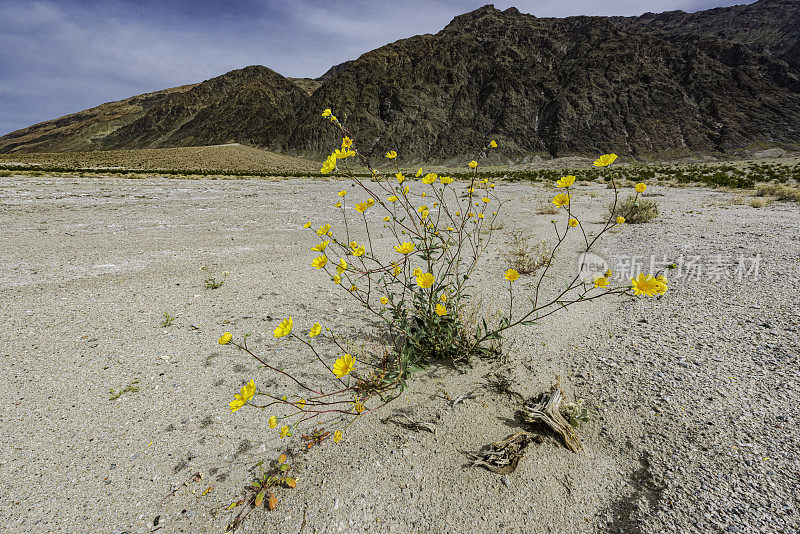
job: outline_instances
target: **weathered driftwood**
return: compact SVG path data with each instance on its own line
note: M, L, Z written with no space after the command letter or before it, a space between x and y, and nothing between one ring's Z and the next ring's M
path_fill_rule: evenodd
M560 407L563 400L563 393L559 386L555 384L549 393L544 393L536 399L531 399L524 404L518 415L521 420L526 423L543 423L555 432L560 435L566 447L575 452L579 452L583 450L581 441L575 430L560 413Z
M519 461L524 454L525 450L531 441L541 442L541 438L526 432L519 432L500 441L496 442L480 451L472 453L466 453L471 459L471 466L480 466L499 474L508 474L513 472L517 467Z

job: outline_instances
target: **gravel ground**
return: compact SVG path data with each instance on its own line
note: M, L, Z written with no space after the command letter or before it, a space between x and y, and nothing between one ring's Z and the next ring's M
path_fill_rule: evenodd
M478 361L469 369L432 368L413 378L406 396L349 428L342 443L316 446L295 466L299 487L280 492L277 511L252 513L243 531L320 532L796 532L800 527L798 479L798 289L800 285L800 217L796 204L776 203L762 210L734 203L735 195L706 190L649 188L664 214L653 223L622 228L602 240L602 252L616 270L627 257L678 260L682 270L670 273L670 292L658 299L614 298L572 308L508 338L504 361ZM287 349L264 334L290 313L298 326L318 321L356 339L370 332L355 308L309 267L311 239L298 228L310 217L316 224L334 218L333 199L343 183L331 180L141 180L46 178L0 178L2 356L4 372L0 378L0 503L7 532L222 532L232 513L223 510L238 497L258 461L275 458L286 444L264 424L268 415L255 410L229 413L226 405L241 385L253 377L261 387L284 387L234 350L215 344L221 331L255 333L249 340L269 359L306 377L320 376L309 355ZM504 477L466 466L465 454L519 430L513 416L520 399L488 387L489 377L497 371L508 376L510 390L528 398L560 380L569 400L581 397L598 412L580 431L587 453L571 454L550 436L531 447L515 472ZM539 185L500 184L497 192L509 202L500 233L480 266L475 280L486 310L505 304L502 253L512 229L547 238L551 215L532 215L532 205L552 192ZM610 192L598 185L580 185L574 202L588 225L598 222ZM546 280L552 290L574 269L579 243L570 241ZM436 432L414 432L380 420L395 410L434 424ZM717 254L748 260L740 282L734 266L720 270ZM227 280L218 290L204 289L202 266ZM171 327L158 325L165 310L177 318ZM453 407L451 400L472 390L477 395ZM749 271L754 254L760 254L758 279ZM111 398L128 384L140 389ZM702 272L686 271L692 256Z

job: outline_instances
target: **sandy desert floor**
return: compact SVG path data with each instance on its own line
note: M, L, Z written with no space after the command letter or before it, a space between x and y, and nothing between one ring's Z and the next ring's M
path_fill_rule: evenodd
M280 492L277 510L251 513L243 532L796 532L800 527L800 416L800 212L796 203L777 203L758 209L735 202L736 195L706 189L649 188L647 193L660 203L662 216L652 223L624 227L602 239L600 252L616 267L631 258L678 261L668 294L658 300L618 297L573 308L510 336L504 361L476 361L471 369L433 368L415 375L404 398L351 426L341 443L327 442L303 456L297 489ZM269 333L288 314L305 327L316 321L357 338L369 332L359 310L310 265L312 238L300 225L335 220L334 193L348 184L333 180L230 180L23 178L0 178L0 359L0 508L3 532L223 532L232 514L223 509L238 499L258 461L275 458L285 445L260 410L227 410L234 393L251 377L262 387L283 385L234 349L216 344L221 332L253 333L250 341L266 358L305 377L322 376L309 354L274 340ZM550 437L531 447L515 472L504 477L467 465L465 454L519 430L513 416L520 399L491 389L489 376L500 371L510 378L511 389L528 398L560 381L569 399L584 398L599 413L580 430L587 452L574 455ZM504 305L503 259L511 230L549 239L551 215L536 215L537 200L553 195L544 185L500 184L496 188L507 203L496 238L478 268L475 282L486 309ZM578 185L573 205L592 226L598 224L611 192L598 184ZM571 241L545 281L553 288L574 272L578 242ZM395 410L435 425L435 433L411 431L380 419ZM204 289L204 265L217 277L230 273L220 289ZM111 400L111 394L136 381L137 390ZM164 311L177 317L172 327L159 326ZM450 400L474 390L475 397L453 406Z

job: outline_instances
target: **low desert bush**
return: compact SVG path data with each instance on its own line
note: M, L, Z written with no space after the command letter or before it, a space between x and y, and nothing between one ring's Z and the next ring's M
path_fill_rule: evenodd
M757 197L771 197L776 200L783 201L791 201L800 202L800 188L779 185L777 184L764 184L758 186L755 193Z
M551 257L551 252L549 244L545 241L540 241L532 244L530 238L525 236L522 232L516 232L510 233L510 249L503 254L509 268L515 270L520 274L529 274L550 263Z
M11 171L7 170L0 170L0 177L9 177L13 176L13 173Z
M619 202L609 204L608 208L607 217L612 218L623 216L626 223L634 224L650 222L659 216L658 203L651 199L642 198L637 195L626 198Z
M377 319L383 344L369 350L351 350L347 343L348 333L339 334L323 326L324 319L301 326L288 315L273 328L271 336L298 357L303 352L313 357L328 379L321 379L293 373L248 346L246 333L236 338L228 331L219 338L219 344L235 346L257 361L270 378L272 385L259 388L253 379L245 384L230 403L232 413L245 406L266 411L267 426L276 430L281 438L291 437L301 425L322 424L334 426L315 430L315 435L341 440L347 427L363 415L382 407L404 392L410 375L435 363L456 364L477 356L494 354L507 329L536 324L544 318L574 304L621 293L656 296L667 291L666 278L658 273L624 281L609 271L588 279L579 274L567 274L557 291L540 291L553 262L543 262L532 289L523 293L516 285L519 271L511 266L501 274L508 298L499 313L471 312L482 297L471 277L493 236L492 228L504 203L490 179L477 176L478 161L470 161L464 181L420 169L405 175L397 165L397 153L391 149L384 155L395 168L387 173L373 168L346 124L326 109L322 116L331 122L338 135L336 148L323 164L321 174L339 173L349 178L352 190L342 189L332 200L339 220L303 224L312 239L310 265L345 298L355 299L367 318ZM572 208L574 174L560 177L554 185L558 192L550 201L559 215L553 219L554 243L548 246L551 259L570 235L578 235L583 251L590 252L604 233L623 224L632 213L617 210L588 234L580 217ZM609 153L595 160L596 172L606 172L614 184L613 174L608 168L617 157ZM629 206L633 207L646 184L639 183ZM352 169L359 164L366 170L364 179ZM388 245L378 239L379 233L391 237ZM491 140L483 150L495 149L498 144ZM619 194L614 188L614 207Z

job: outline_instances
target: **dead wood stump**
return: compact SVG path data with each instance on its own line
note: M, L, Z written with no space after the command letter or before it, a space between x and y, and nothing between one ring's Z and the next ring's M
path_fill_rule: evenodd
M563 401L563 393L559 386L555 385L550 391L539 396L536 400L532 399L526 402L518 413L519 419L526 423L543 423L559 435L568 449L574 452L583 451L583 446L576 431L560 413L560 407Z

